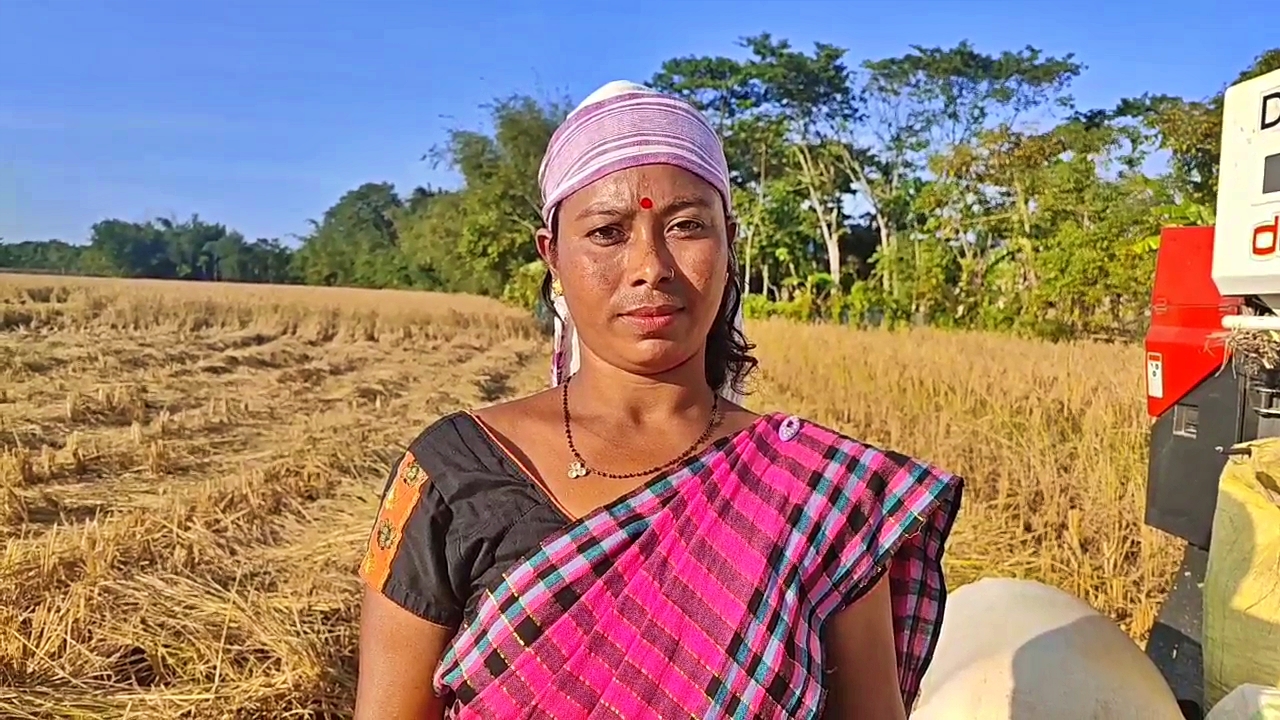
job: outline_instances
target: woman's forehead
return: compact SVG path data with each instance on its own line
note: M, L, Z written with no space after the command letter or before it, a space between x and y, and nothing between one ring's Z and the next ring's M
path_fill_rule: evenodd
M569 196L562 205L568 214L587 206L601 204L638 204L644 198L649 198L655 206L662 206L664 202L676 197L692 200L700 200L712 206L720 202L719 194L714 186L694 173L673 165L653 164L625 169L605 176Z

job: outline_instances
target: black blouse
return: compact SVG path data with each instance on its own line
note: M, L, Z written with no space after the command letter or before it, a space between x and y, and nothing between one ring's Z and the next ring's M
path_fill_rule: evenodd
M573 522L529 475L521 469L472 415L461 411L442 418L422 432L390 474L360 573L369 585L405 609L435 625L456 629L475 613L481 597L502 582L504 572L534 551L544 540ZM858 597L871 589L875 582L865 584Z
M571 522L495 442L472 415L460 412L448 415L430 426L412 443L405 458L392 471L383 493L384 499L361 573L369 584L402 607L433 624L455 628L474 612L481 596L501 582L503 573L551 535ZM413 488L410 478L420 471L426 476L416 492L400 493L400 488ZM400 502L413 502L411 508L388 507ZM386 501L394 485L398 488L391 502Z

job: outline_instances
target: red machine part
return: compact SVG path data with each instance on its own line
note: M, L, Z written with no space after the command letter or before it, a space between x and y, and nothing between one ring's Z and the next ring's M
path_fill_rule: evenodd
M1157 257L1151 305L1151 324L1145 339L1147 374L1148 413L1153 418L1161 416L1210 375L1222 369L1226 355L1221 321L1224 316L1242 312L1243 300L1237 297L1222 298L1211 276L1214 234L1213 227L1164 228Z

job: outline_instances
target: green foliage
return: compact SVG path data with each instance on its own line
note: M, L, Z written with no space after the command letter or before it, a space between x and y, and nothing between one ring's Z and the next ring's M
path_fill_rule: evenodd
M304 282L309 284L363 287L412 287L424 284L430 273L414 264L401 249L396 219L404 204L389 183L367 183L343 195L335 205L325 212L322 221L313 224L313 232L305 238L295 257L296 267Z
M502 299L509 304L531 310L536 309L542 302L541 289L543 281L547 271L545 264L540 261L534 261L523 266L514 274L503 290Z
M15 268L55 273L75 274L83 269L83 258L87 249L83 246L73 245L57 240L43 242L35 241L28 241L17 243L0 244L0 268Z
M89 242L84 245L72 245L56 240L0 245L0 268L71 274L245 282L288 283L296 282L293 251L275 240L259 239L248 243L242 235L219 224L207 223L195 216L184 222L163 218L143 223L128 222L114 219L101 221L92 227Z
M648 84L694 102L723 136L733 182L737 270L746 289L745 315L809 321L1000 330L1053 338L1134 336L1143 330L1160 227L1212 224L1217 181L1222 92L1198 100L1146 94L1103 109L1077 109L1069 89L1085 68L1070 54L1055 58L1034 47L987 54L966 41L951 47L913 46L902 55L850 65L844 49L820 42L805 50L765 32L739 41L740 57L678 57L662 63ZM541 222L537 172L547 142L571 105L518 95L493 102L487 129L457 129L423 157L460 174L462 186L449 190L417 188L403 199L389 183L366 183L340 197L293 250L272 239L247 242L235 231L199 220L137 223L108 219L94 225L85 246L52 241L0 245L0 267L105 275L417 288L485 294L535 310L544 270L532 239ZM1280 49L1258 56L1233 82L1280 68ZM1154 152L1168 158L1167 172L1143 173Z
M436 272L444 288L502 296L504 286L529 263L538 259L532 237L540 225L540 197L537 174L545 147L568 109L562 105L539 103L528 97L510 97L491 105L492 135L462 129L451 132L448 141L428 154L429 158L458 172L464 179L464 188L431 201L401 218L399 226L405 238L405 254Z

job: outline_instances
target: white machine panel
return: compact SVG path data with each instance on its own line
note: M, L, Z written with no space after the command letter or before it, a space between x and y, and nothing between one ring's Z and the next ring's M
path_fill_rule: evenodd
M1212 277L1220 293L1225 296L1255 295L1280 315L1280 294L1280 70L1238 84L1225 91L1220 170L1215 224Z

